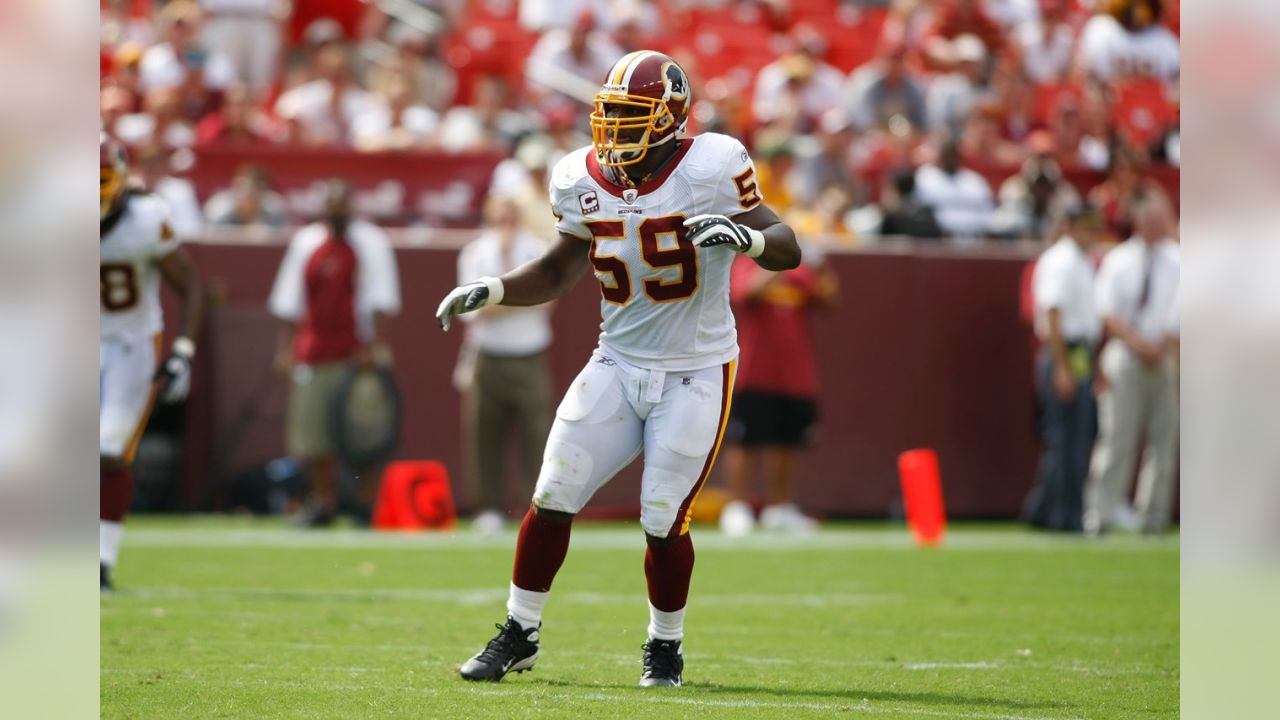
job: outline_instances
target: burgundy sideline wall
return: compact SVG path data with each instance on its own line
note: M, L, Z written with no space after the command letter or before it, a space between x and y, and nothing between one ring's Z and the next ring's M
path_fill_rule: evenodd
M937 448L948 509L955 516L1006 517L1015 515L1034 473L1037 449L1032 420L1032 382L1029 331L1018 315L1019 278L1029 254L1017 251L961 251L928 248L905 251L884 250L835 255L830 258L841 282L842 303L815 321L822 387L822 440L804 461L798 500L818 514L884 517L897 496L896 456L913 446ZM263 308L283 247L194 243L188 246L209 283L226 301L212 313L191 405L186 501L192 509L222 509L219 477L281 455L283 384L270 373L275 327ZM472 494L459 477L458 397L450 380L461 332L440 333L432 316L439 299L453 286L456 250L398 249L404 310L392 330L396 367L406 405L400 457L443 459L451 474L460 507L469 508ZM552 367L559 396L587 358L598 332L598 290L588 277L557 305ZM593 506L616 511L638 508L638 473L632 468L599 492ZM511 487L508 494L513 511L527 503L527 491Z

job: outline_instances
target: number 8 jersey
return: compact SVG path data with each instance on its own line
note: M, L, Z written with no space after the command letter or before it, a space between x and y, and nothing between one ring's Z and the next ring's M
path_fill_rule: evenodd
M600 345L636 366L671 371L694 370L722 364L737 356L736 329L729 301L729 270L737 254L725 247L697 248L688 239L683 220L701 214L739 215L762 203L751 158L738 140L721 134L707 133L679 140L674 156L652 177L635 187L623 188L609 181L590 146L574 151L561 159L550 174L550 196L558 231L590 243L590 259L602 292Z
M179 246L167 221L168 211L163 201L149 194L131 193L122 200L125 204L109 227L102 227L100 241L100 287L101 299L100 338L126 341L149 340L162 331L163 321L159 292L160 277L157 263Z

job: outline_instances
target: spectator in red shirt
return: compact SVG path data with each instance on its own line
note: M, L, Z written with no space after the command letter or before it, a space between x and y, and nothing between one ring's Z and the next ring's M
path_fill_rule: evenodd
M103 88L112 86L126 93L130 99L129 112L135 112L141 109L141 86L140 63L143 50L142 46L136 43L129 42L121 45L116 49L112 57L112 63L109 75L103 79L102 84Z
M812 309L831 304L836 296L835 274L824 264L806 264L781 274L765 270L747 258L739 258L733 265L731 277L731 299L737 324L740 351L735 395L726 432L725 465L729 489L734 498L723 510L720 527L728 534L744 534L754 528L754 518L749 505L750 467L764 467L769 480L769 497L760 519L764 529L803 532L814 530L815 521L802 513L792 500L796 471L796 450L812 445L816 433L818 380L809 322Z
M1112 242L1122 242L1133 234L1135 208L1144 201L1153 197L1167 200L1163 188L1157 181L1143 175L1146 159L1139 152L1120 142L1116 147L1112 155L1107 178L1089 192L1088 200L1100 209L1107 226L1107 241Z
M391 361L386 339L386 322L400 310L399 284L394 253L385 235L375 225L353 218L352 190L344 180L328 180L322 221L303 227L294 237L284 257L269 300L270 311L283 322L277 349L276 366L293 380L285 435L289 452L305 464L312 493L300 522L309 526L326 526L333 521L338 505L336 447L331 432L334 401L345 375L353 365L366 367Z
M1079 101L1071 95L1060 95L1054 106L1049 121L1049 130L1053 138L1055 160L1066 170L1085 168L1093 170L1106 170L1109 160L1108 136L1099 137L1090 133Z
M927 34L934 39L940 38L950 41L964 34L976 35L986 46L988 57L998 57L1005 48L1005 38L1003 30L987 13L983 8L980 0L941 0ZM949 65L947 54L949 43L931 43L926 44L927 58L933 67L945 68Z
M237 84L230 87L225 94L223 104L219 111L203 118L196 127L196 146L247 147L258 146L273 143L271 123L264 112L255 103L251 92L245 84Z

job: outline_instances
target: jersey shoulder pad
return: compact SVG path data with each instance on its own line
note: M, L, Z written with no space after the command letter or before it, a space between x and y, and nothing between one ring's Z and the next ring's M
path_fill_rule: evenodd
M583 198L598 197L594 191L597 186L590 178L587 167L588 153L594 150L588 146L574 151L563 157L551 171L549 181L549 198L552 210L557 220L556 227L558 232L582 238L590 237L589 232L583 224L586 214L598 209L598 199L594 201L597 205L593 208L585 205Z
M683 164L684 171L692 180L714 182L729 168L738 169L751 164L751 158L741 142L730 136L718 133L703 133L693 138L693 144Z
M169 209L164 200L158 196L148 192L132 190L126 199L128 212L147 226L157 225L166 222L169 216Z
M587 159L588 153L593 151L592 146L585 146L569 153L562 157L553 168L550 174L549 187L553 200L564 194L569 194L576 188L583 179L588 178Z

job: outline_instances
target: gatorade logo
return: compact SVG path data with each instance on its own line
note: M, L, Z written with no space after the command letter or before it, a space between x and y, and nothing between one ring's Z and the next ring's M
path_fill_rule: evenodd
M438 483L433 482L431 478L424 474L418 474L406 486L406 506L410 508L415 516L427 527L435 527L447 521L449 517L449 499L443 496Z

